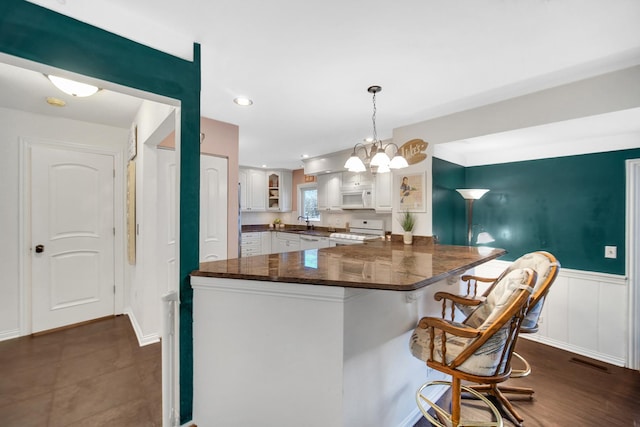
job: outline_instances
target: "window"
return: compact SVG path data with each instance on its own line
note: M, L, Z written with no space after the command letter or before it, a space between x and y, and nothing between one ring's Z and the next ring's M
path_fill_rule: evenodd
M300 187L300 215L307 217L312 221L319 221L320 217L318 208L317 193L317 187L315 186L309 187Z

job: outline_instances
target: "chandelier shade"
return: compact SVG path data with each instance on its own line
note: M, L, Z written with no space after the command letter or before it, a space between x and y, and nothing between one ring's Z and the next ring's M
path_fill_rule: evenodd
M383 145L382 141L377 139L376 118L376 94L382 90L380 86L371 86L366 90L373 95L373 113L372 117L373 129L373 133L372 144L368 152L367 147L360 143L356 144L351 155L345 163L344 167L351 172L362 172L366 171L366 164L367 162L373 174L380 173L386 173L393 169L399 169L408 167L408 163L405 158L401 155L398 146L394 143L388 143ZM387 153L387 149L394 146L395 151L391 159ZM358 156L358 150L364 150L364 160Z

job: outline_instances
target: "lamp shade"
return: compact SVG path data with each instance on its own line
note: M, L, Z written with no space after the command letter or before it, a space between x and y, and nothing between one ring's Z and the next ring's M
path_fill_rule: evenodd
M379 166L377 167L383 166L383 165L388 167L390 160L387 154L382 150L378 150L376 154L373 157L370 162L371 166Z
M467 200L475 200L479 199L485 194L490 191L488 190L490 189L456 189L457 192L460 193L463 198Z
M366 171L366 168L362 160L355 154L354 154L348 158L344 166L348 171L353 172L362 172Z
M402 156L397 153L396 154L391 160L389 166L389 168L394 169L399 169L408 167L408 163L406 159Z

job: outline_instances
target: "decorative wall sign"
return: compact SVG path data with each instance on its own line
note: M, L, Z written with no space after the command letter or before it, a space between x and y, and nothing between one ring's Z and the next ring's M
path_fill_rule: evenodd
M128 137L128 160L132 160L136 157L137 153L137 127L135 123L131 126Z
M408 174L402 174L402 173L395 175L395 187L394 191L397 209L399 211L425 212L426 204L426 191L425 172L420 173Z
M421 139L413 139L403 144L399 149L400 154L406 159L409 165L413 165L421 162L425 160L427 156L425 152L429 144Z
M136 170L134 161L129 161L127 168L127 238L128 260L130 265L136 265Z

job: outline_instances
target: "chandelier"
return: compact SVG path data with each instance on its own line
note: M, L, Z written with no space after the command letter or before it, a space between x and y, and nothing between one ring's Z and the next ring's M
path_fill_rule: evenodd
M368 152L366 145L359 143L356 144L351 155L345 163L344 167L351 172L362 172L366 171L365 161L368 164L373 174L389 172L392 169L399 169L409 167L405 158L399 154L399 147L394 143L388 143L383 145L382 141L377 139L376 120L376 94L383 89L379 86L371 86L366 90L373 95L373 113L372 117L373 127L373 142ZM392 159L387 154L387 148L395 149ZM365 160L363 161L358 154L358 151L364 151Z

